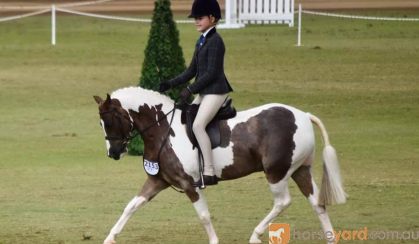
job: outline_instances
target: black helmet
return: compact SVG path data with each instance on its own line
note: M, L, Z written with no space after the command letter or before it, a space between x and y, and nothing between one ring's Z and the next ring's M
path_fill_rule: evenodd
M189 18L195 18L199 17L213 15L217 20L221 19L221 12L220 7L217 1L218 0L194 0Z

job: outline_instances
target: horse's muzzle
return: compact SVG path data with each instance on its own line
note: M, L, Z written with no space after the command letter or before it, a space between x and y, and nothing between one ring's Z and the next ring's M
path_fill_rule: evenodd
M120 155L116 154L112 154L108 155L109 157L115 160L119 160L120 159Z
M109 150L108 156L113 159L116 160L118 160L122 157L120 156L126 152L126 149L122 148L123 149L116 149L111 147Z

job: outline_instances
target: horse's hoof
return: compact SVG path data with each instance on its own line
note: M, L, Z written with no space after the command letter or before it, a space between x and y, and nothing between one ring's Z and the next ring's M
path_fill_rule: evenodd
M249 241L250 244L259 244L263 242L259 239L259 235L255 233L253 233Z
M219 242L218 238L214 239L213 239L209 241L209 244L219 244Z
M103 244L116 244L116 241L114 240L105 240Z
M249 240L249 244L260 244L263 242L259 239L255 239L253 240Z

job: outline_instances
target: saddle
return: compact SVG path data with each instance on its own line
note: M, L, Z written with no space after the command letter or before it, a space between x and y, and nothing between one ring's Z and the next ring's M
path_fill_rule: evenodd
M225 147L229 145L230 131L225 129L228 127L222 125L226 125L226 120L235 117L237 113L235 108L232 105L232 99L228 98L224 103L210 123L206 126L206 131L210 139L212 149L220 146ZM193 132L192 126L198 111L200 104L187 104L182 107L181 122L186 125L186 129L187 135L193 146L199 149L199 145Z

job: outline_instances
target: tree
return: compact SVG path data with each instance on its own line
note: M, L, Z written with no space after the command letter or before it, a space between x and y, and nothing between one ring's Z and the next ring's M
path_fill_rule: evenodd
M160 82L173 78L185 70L186 67L182 49L179 43L179 33L177 29L176 24L173 19L173 15L170 6L170 0L156 0L155 5L148 42L144 54L144 58L139 85L144 88L148 89L157 90ZM132 139L128 147L130 154L139 155L143 154L143 144L141 138L138 136ZM168 94L172 99L177 99L181 89L187 86L187 84L170 90Z
M158 86L161 81L168 80L183 72L186 68L182 50L179 44L179 33L177 29L176 24L173 19L173 15L170 6L170 0L156 0L154 12L150 31L149 38L145 52L145 56L140 79L140 86L149 89L157 90ZM176 99L179 92L185 86L174 89L168 94L174 99Z

